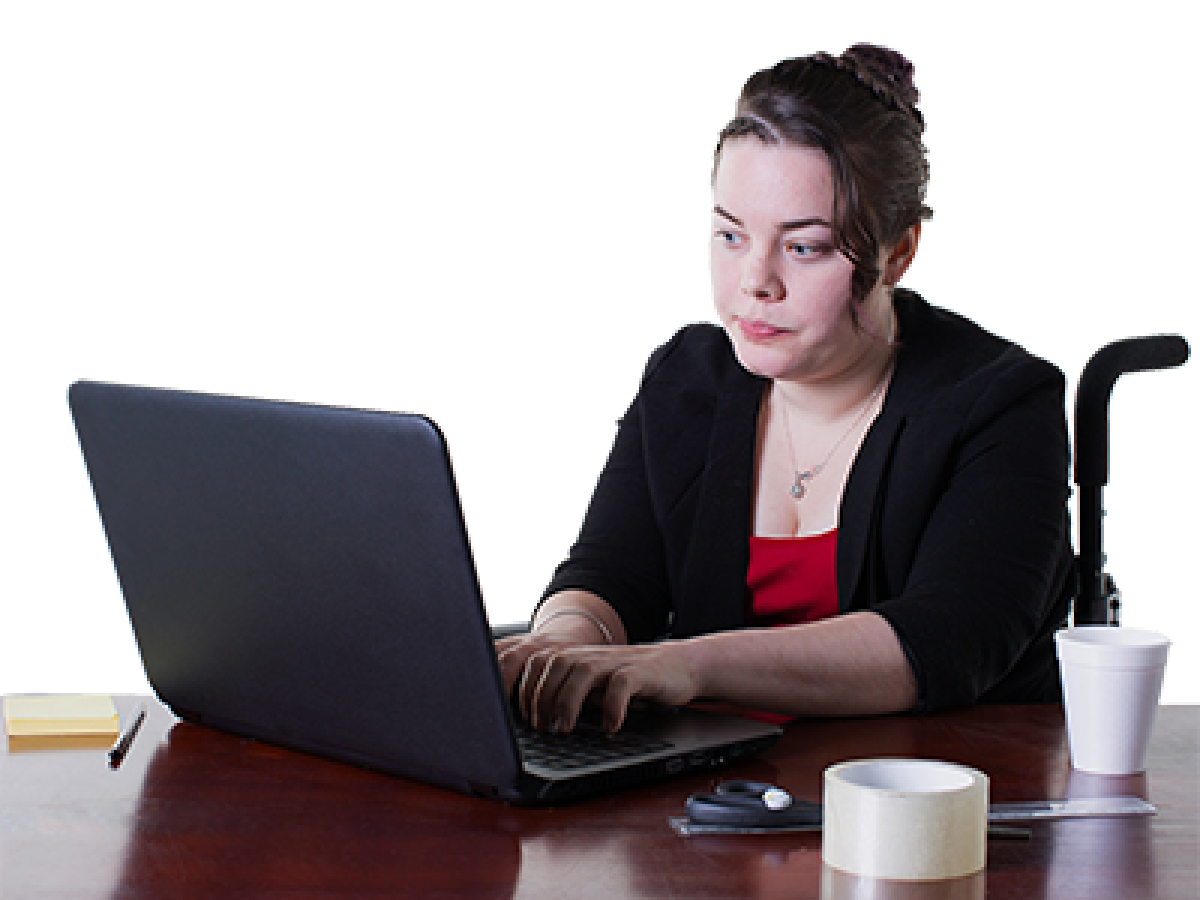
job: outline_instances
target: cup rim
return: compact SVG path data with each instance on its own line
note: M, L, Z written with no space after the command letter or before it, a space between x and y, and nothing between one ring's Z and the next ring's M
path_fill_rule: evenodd
M1133 627L1101 625L1078 625L1061 629L1054 634L1057 643L1074 643L1089 646L1120 647L1141 649L1156 648L1170 645L1171 641L1168 636L1160 632L1148 629Z
M962 765L938 760L900 757L879 758L852 760L830 766L826 771L826 777L839 777L848 784L896 795L949 793L963 791L972 787L981 773Z

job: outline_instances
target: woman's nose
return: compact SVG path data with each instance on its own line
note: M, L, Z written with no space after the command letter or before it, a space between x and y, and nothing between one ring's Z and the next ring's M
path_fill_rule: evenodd
M775 274L769 260L764 257L755 257L746 260L741 274L740 287L743 293L756 299L771 300L780 299L782 295L782 285L778 278Z

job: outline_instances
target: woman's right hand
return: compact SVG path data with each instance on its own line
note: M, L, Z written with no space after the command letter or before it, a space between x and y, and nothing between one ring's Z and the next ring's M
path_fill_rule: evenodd
M527 633L503 638L494 643L506 695L511 697L538 660L543 661L564 649L626 643L626 638L623 626L613 610L600 597L581 591L565 591L550 597L536 615L533 630ZM533 692L530 685L521 695L528 696ZM608 623L602 628L597 621Z
M565 648L588 646L604 642L591 635L581 637L557 630L543 632L532 632L496 640L495 647L506 696L512 697L517 686L522 680L532 658L539 653L552 653Z

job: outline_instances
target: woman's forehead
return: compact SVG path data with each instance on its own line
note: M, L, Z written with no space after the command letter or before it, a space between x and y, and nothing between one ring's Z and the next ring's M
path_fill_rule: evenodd
M821 150L789 143L767 144L754 137L742 137L727 142L722 151L714 182L714 198L717 206L738 218L752 218L764 225L768 220L776 224L809 220L816 218L829 222L832 215L834 192L830 164Z

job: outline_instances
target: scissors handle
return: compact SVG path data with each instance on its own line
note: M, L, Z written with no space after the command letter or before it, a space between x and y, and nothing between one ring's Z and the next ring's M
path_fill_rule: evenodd
M770 791L779 792L779 788L764 782L733 781L718 785L714 793L693 795L685 802L688 819L695 824L729 826L747 828L771 828L820 827L822 822L821 804L813 802L793 799L788 806L778 809L769 808L762 797Z

